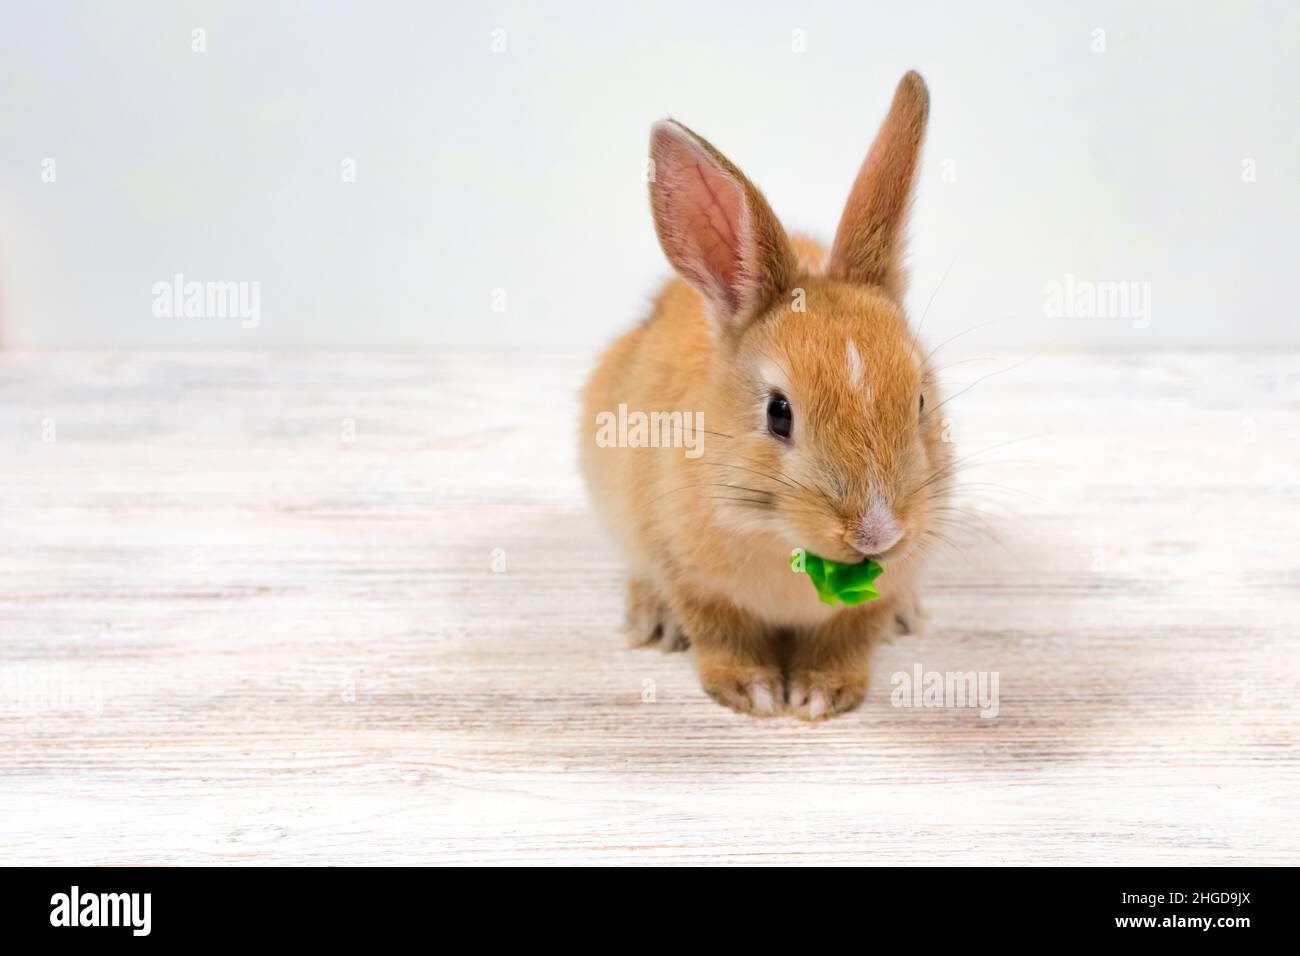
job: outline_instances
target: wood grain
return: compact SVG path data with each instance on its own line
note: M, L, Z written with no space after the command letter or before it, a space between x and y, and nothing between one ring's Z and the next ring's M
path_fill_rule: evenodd
M1296 863L1300 846L1300 634L1300 365L1295 354L943 355L950 394L981 380L944 407L967 467L961 494L973 517L932 569L926 631L879 647L868 704L822 726L736 717L702 696L685 657L623 647L620 569L586 508L575 466L575 394L590 357L565 352L17 353L0 356L0 849L6 863L714 863ZM925 670L998 672L999 710L891 707L891 674Z

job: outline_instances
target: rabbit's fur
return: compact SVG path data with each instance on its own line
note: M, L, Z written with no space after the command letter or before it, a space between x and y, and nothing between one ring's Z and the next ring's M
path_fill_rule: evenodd
M928 92L919 75L909 72L897 87L892 107L855 181L831 250L804 238L789 238L757 189L707 141L671 119L653 127L651 201L660 244L679 275L659 292L651 317L613 343L584 388L582 458L592 500L628 560L628 620L636 641L692 648L703 688L718 701L744 713L822 718L853 708L862 700L868 679L868 645L915 608L917 575L949 484L950 446L943 440L926 352L914 338L903 311L902 239L928 112ZM596 440L596 421L622 405L632 410L703 412L703 453L693 458L674 447L602 447ZM878 600L850 608L822 604L807 577L791 572L789 558L796 547L845 563L875 555L884 565ZM774 395L786 398L794 421L788 438L774 432L767 415Z

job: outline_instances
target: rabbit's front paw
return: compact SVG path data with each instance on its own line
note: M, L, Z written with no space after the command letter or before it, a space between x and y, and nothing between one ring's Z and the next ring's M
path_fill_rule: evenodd
M629 580L627 588L627 613L625 627L630 647L655 646L666 652L687 650L690 646L690 641L667 605L649 583L638 580Z
M700 679L704 690L717 702L740 713L763 717L776 715L780 710L783 702L783 684L780 670L775 667L738 663L705 663L699 666Z
M803 670L790 675L788 702L789 711L793 716L810 721L822 720L854 709L861 703L865 695L868 677L868 671L840 670Z

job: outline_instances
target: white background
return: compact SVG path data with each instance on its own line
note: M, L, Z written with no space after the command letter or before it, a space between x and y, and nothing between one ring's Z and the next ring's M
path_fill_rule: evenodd
M1147 347L1300 345L1294 289L1300 215L1300 19L1296 4L1250 3L691 3L5 4L0 23L0 346L595 344L633 322L667 269L652 233L641 170L650 122L670 113L711 139L763 189L786 225L830 239L846 192L902 72L917 67L932 89L931 129L913 223L911 308L918 313L951 267L924 326L932 342L970 328L969 344ZM160 319L153 316L151 286L181 271L188 279L260 282L262 324L244 330L237 319ZM1153 321L1045 318L1043 285L1066 278L1150 283ZM41 182L42 160L56 160L57 182ZM192 29L206 30L207 52L192 52ZM357 182L342 182L342 162L356 160ZM505 313L491 311L493 289L505 289ZM495 29L504 30L505 52L491 51ZM1243 182L1243 161L1253 160L1256 182ZM796 29L807 37L806 52L792 51Z

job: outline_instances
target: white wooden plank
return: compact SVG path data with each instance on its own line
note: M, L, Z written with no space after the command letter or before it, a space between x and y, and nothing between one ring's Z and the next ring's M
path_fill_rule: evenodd
M996 540L971 532L933 569L926 631L879 648L869 701L858 712L819 726L739 718L704 698L684 657L623 648L620 572L586 507L574 464L576 396L589 356L508 351L231 353L46 352L0 354L0 851L9 863L712 862L1295 863L1300 849L1297 681L1300 677L1300 365L1295 354L990 355L949 367L950 391L1002 368L949 405L961 454L973 453L963 497ZM890 706L891 673L925 670L999 672L1000 714ZM498 547L508 570L491 570Z

